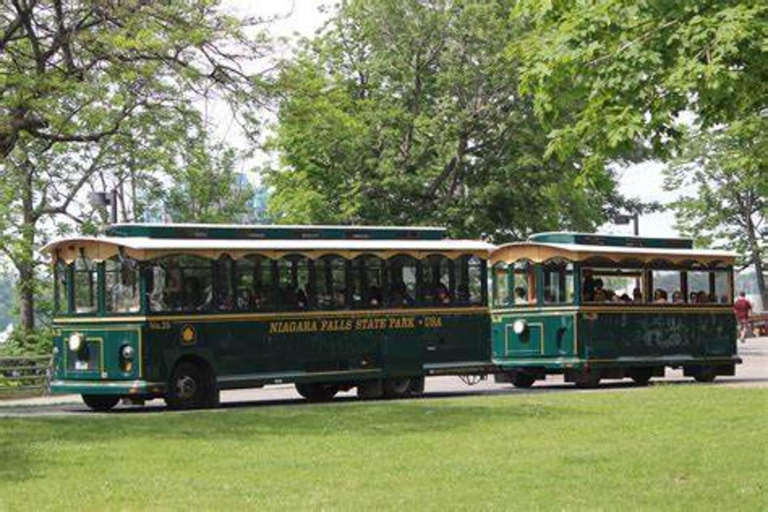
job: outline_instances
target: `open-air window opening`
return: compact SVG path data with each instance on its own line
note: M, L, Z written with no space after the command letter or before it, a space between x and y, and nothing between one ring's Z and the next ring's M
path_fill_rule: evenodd
M515 305L523 305L536 304L537 300L536 295L535 265L530 261L526 260L519 260L514 262L511 268L511 274L513 290L513 295L512 300Z
M234 280L233 276L234 270L234 263L232 259L229 255L223 255L215 262L214 269L214 297L215 309L218 311L232 311L235 306Z
M351 281L352 291L352 307L361 309L376 308L382 307L384 303L383 291L384 275L384 262L379 257L371 255L364 255L356 257L352 264L352 277Z
M319 309L340 309L345 307L346 303L346 260L340 256L334 255L328 255L321 258L315 262L315 278L316 304Z
M274 291L272 273L272 259L259 255L250 255L235 262L235 284L237 309L241 311L260 311L272 309L274 302Z
M511 289L510 284L510 277L508 266L506 262L497 262L492 269L492 302L495 307L505 307L512 304L512 298L510 294Z
M55 292L55 310L59 313L69 313L69 292L68 287L69 277L68 277L70 266L60 259L54 267L54 272L55 276L54 280Z
M82 253L75 261L74 278L74 304L76 313L95 313L98 309L96 296L98 275L96 262L86 259Z
M410 307L415 306L418 295L417 260L410 256L402 255L398 255L388 261L389 273L389 280L387 294L388 306L393 308Z
M188 255L163 257L154 262L150 270L148 287L150 310L155 311L173 311L196 312L209 311L213 309L213 278L214 264L210 259Z
M307 309L309 305L309 300L307 292L309 280L309 261L307 257L298 255L290 255L280 259L278 263L279 279L278 298L280 309L297 310Z
M451 272L452 262L449 258L443 255L430 255L422 263L422 278L424 294L424 304L438 306L450 306L453 302L454 295L451 290L452 284Z
M645 302L645 291L643 263L633 260L627 260L616 263L606 259L597 257L584 262L581 267L581 292L582 302L587 303L641 304Z
M105 307L107 312L122 313L138 312L140 308L139 291L139 266L136 261L118 257L105 261Z
M574 295L574 272L572 263L564 260L551 260L543 264L543 300L544 304L569 304L573 303Z

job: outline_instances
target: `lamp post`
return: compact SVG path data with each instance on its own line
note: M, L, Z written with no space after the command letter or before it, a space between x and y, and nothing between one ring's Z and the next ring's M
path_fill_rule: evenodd
M110 193L102 192L94 192L90 194L90 204L95 207L110 207L110 211L109 220L110 224L117 224L117 189L113 189Z
M621 225L628 224L633 220L634 234L635 236L639 236L639 213L635 212L635 213L630 215L624 214L616 215L613 219L613 223Z

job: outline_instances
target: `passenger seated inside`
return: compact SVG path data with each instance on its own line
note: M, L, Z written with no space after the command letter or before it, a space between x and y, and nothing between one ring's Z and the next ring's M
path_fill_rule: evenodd
M675 304L685 304L682 293L678 290L677 290L673 292L672 297L672 303Z
M551 290L547 289L544 290L544 295L543 299L545 304L551 304L556 302L553 294Z
M692 304L697 304L698 302L698 294L695 292L693 291L689 293L689 303Z
M666 291L662 289L656 289L654 292L653 298L653 302L656 303L667 303L668 301L668 296Z
M308 306L308 298L306 293L303 288L298 288L296 292L296 304L299 309L306 309Z
M462 304L468 303L470 298L469 287L465 284L460 284L457 289L457 294L458 302Z
M526 289L522 287L516 287L514 291L514 304L519 305L528 304L527 295Z
M610 299L606 291L603 287L603 280L598 278L593 281L593 295L592 302L606 302L610 300Z
M448 290L446 286L441 283L435 288L435 300L436 305L443 306L450 305L451 301L450 295Z
M584 279L582 285L582 301L589 302L596 301L595 296L596 285L597 281L594 279L592 269L584 269L583 272ZM603 282L600 280L601 286Z
M250 294L247 289L243 288L238 292L237 301L237 308L240 310L249 310L251 307L251 303L252 303Z
M636 303L642 303L643 301L643 295L641 291L637 286L633 290L633 294L632 301Z
M390 298L390 307L405 307L412 306L414 302L412 297L408 293L406 285L401 281L393 284L391 291Z
M627 293L623 293L620 297L620 301L624 303L631 303L632 301L632 300Z
M382 293L379 287L374 285L370 287L368 294L368 305L371 307L380 307L383 301L382 298Z

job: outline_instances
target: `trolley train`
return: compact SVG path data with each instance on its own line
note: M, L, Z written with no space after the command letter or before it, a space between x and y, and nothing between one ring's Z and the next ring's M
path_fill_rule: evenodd
M694 250L690 241L564 233L535 234L527 242L497 246L482 241L447 239L444 229L415 227L278 226L114 224L102 236L66 238L44 248L52 257L55 285L54 393L78 393L93 410L109 410L122 398L136 403L162 397L172 409L216 406L220 390L290 383L308 400L329 400L339 391L355 389L362 398L399 398L422 394L426 377L436 375L495 375L497 380L525 387L555 372L584 387L596 386L601 378L631 378L642 385L668 367L684 367L685 373L705 382L733 372L737 362L734 319L730 312L733 293L733 253Z

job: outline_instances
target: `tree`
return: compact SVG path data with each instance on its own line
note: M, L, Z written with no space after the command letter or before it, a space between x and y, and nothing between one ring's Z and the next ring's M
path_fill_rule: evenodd
M451 234L476 236L485 233L500 241L524 237L532 231L562 228L592 229L604 219L603 207L616 196L613 176L606 170L584 180L574 158L558 159L542 157L548 136L534 115L531 98L518 94L519 79L514 61L506 57L505 49L524 27L509 23L510 10L501 3L437 0L425 1L345 1L318 37L306 43L298 57L284 65L276 89L279 100L278 123L271 147L279 153L279 165L268 173L267 183L271 186L270 212L273 218L287 222L362 223L390 224L439 223L449 226Z
M766 250L761 244L760 230L768 217L768 130L768 117L760 116L734 122L727 127L692 134L684 151L666 171L665 188L688 191L670 206L677 212L678 229L694 237L705 246L718 246L736 250L743 256L742 263L755 267L758 289L764 305L768 304L768 295L763 275L766 262Z
M614 157L675 159L668 173L668 187L691 185L698 191L674 204L680 228L705 243L713 243L740 251L745 262L762 265L755 226L765 214L766 191L765 119L768 108L768 61L765 42L768 38L768 4L754 0L690 0L682 3L651 0L600 0L593 2L553 2L549 0L520 0L515 15L533 28L528 36L508 47L509 54L519 56L523 64L521 89L534 95L536 114L550 131L549 153L568 157L582 151L586 154L585 169L600 169ZM682 118L693 118L687 130Z
M0 128L0 194L4 200L0 207L0 249L13 263L19 273L20 325L24 331L34 328L34 281L37 264L35 250L42 238L41 228L48 220L66 216L83 223L83 211L78 202L87 188L114 175L118 184L130 183L122 177L148 178L148 173L127 161L126 147L134 148L136 137L162 147L170 128L183 129L193 99L204 95L227 99L239 119L247 117L248 109L259 102L259 78L246 71L249 62L264 55L267 48L262 36L250 37L245 33L263 19L235 19L220 12L217 1L169 2L104 2L13 0L0 5Z
M586 150L585 168L599 168L616 156L658 157L667 159L681 140L680 114L685 111L695 113L695 122L703 129L733 122L764 111L768 97L768 61L764 42L768 39L767 4L754 0L693 0L682 2L647 0L600 0L593 2L553 2L549 0L520 0L515 17L533 28L527 36L508 45L510 55L519 56L523 64L521 88L534 96L536 113L552 134L548 152L568 156ZM639 145L650 151L636 152Z

